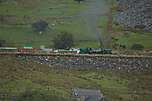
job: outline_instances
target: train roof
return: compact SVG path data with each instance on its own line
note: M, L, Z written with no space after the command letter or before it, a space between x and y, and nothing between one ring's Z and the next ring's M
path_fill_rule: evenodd
M0 47L0 49L5 49L14 50L18 48L13 47Z

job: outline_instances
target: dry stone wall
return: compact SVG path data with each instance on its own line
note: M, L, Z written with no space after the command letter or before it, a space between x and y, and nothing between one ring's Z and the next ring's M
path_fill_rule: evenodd
M152 72L152 57L132 57L114 56L28 56L24 57L21 58L25 59L32 60L42 64L46 64L52 67L52 66L56 67L71 68L88 68L105 69L103 68L107 69L120 70L125 70L129 71L134 70L136 71L149 70L147 71L151 70Z

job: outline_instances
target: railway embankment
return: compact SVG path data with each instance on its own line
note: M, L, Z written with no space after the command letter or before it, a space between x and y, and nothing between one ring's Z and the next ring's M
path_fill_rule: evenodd
M59 67L68 68L86 68L105 69L120 70L124 70L129 72L130 71L152 71L152 57L150 56L127 56L123 55L117 56L111 55L113 56L101 55L93 55L95 56L89 55L50 55L48 56L19 56L20 59L23 59L29 61L30 60L37 62L41 64L46 64L50 66L51 67L55 67L55 68Z

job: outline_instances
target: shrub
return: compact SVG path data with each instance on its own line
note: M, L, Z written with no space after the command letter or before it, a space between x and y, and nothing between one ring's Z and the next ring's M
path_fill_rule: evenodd
M126 49L126 45L124 45L120 44L119 47L123 49Z
M6 43L5 40L0 40L0 47L4 47Z
M72 34L65 32L64 32L61 34L55 35L57 36L53 39L54 47L54 48L59 49L68 49L72 47L73 45L74 47L74 39Z
M133 44L131 47L132 50L143 50L144 48L144 46L140 44Z
M84 0L73 0L76 1L79 3L81 3L81 1L86 1Z
M44 32L48 26L48 23L45 21L41 20L39 21L38 21L32 24L32 28L33 28L35 32L40 32L38 33L43 32Z
M5 0L0 0L0 3L3 3L4 1Z

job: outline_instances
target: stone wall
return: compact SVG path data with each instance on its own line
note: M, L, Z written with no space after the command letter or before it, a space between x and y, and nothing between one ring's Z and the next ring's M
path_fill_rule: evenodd
M120 24L126 26L124 27L139 28L149 32L152 32L152 0L117 0L118 2L118 12L116 16L116 22Z
M129 71L134 70L136 71L141 70L152 70L152 57L133 57L115 56L27 56L22 57L22 58L35 61L42 64L46 64L52 67L53 66L57 67L72 68L94 68L98 69L101 68L105 68L117 70L125 70Z

